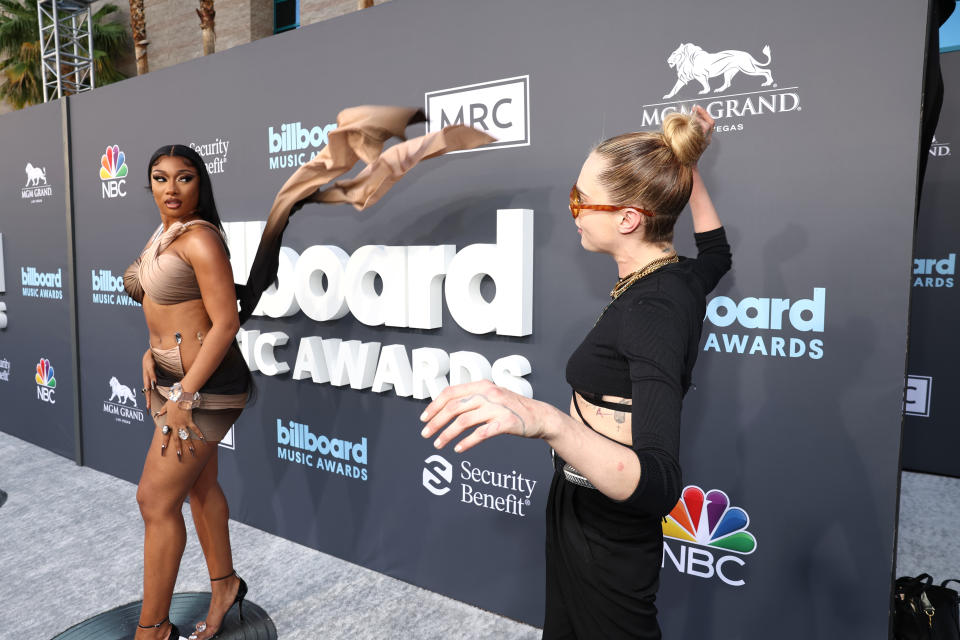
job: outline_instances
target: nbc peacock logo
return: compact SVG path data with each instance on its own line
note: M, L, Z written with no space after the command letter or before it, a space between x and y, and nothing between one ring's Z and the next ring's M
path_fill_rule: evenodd
M99 174L101 181L102 198L124 197L126 193L124 189L125 179L128 173L128 169L125 159L125 155L118 145L106 146L105 151L101 158Z
M44 402L55 404L54 392L57 384L54 372L54 368L48 359L42 357L36 367L35 380L37 384L37 398Z
M730 586L742 586L745 582L742 577L732 576L729 564L735 564L742 568L746 565L742 557L753 553L757 546L756 538L747 529L750 522L747 511L732 504L725 491L717 489L705 492L699 487L691 485L684 488L679 501L663 522L664 548L662 566L667 566L667 558L680 573L707 579L716 577ZM666 540L677 541L672 545Z
M128 172L128 168L125 162L125 153L116 145L107 147L101 159L100 178L103 180L117 179L126 177Z

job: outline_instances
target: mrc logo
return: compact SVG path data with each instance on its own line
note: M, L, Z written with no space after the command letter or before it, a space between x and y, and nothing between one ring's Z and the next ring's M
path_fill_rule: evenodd
M116 145L106 147L105 151L101 158L99 173L101 181L101 195L102 199L127 196L124 190L125 178L129 172L125 159L125 153Z
M497 138L496 142L475 149L452 152L462 153L487 149L526 146L531 144L530 130L529 75L492 81L425 93L425 108L428 115L427 132L436 132L449 125L462 124L482 130Z
M678 572L705 579L716 577L729 586L744 586L744 578L731 575L730 563L743 568L746 564L742 557L752 554L756 549L757 543L755 537L747 529L750 521L747 512L740 507L732 506L726 493L716 488L707 492L692 484L684 488L681 498L662 524L664 540L662 567L666 566L668 558ZM667 539L674 540L674 544L668 543Z
M35 380L37 387L37 398L42 401L51 404L55 404L54 394L57 383L54 374L54 369L49 360L42 357L36 367Z

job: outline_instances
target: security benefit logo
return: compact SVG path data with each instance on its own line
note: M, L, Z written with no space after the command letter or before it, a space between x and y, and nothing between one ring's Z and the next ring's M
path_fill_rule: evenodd
M302 121L268 126L268 136L269 146L268 165L270 170L297 168L316 156L328 144L328 134L337 127L335 123L311 125L304 125Z
M689 113L696 104L702 107L717 121L714 131L719 132L738 132L744 130L747 117L801 111L798 86L779 88L773 77L771 48L766 44L762 46L760 57L743 50L708 51L694 43L682 43L666 58L666 65L676 77L672 89L662 97L665 102L643 105L642 127L659 127L666 116L673 112ZM697 97L675 100L676 95L691 95L694 88L698 88Z
M97 304L139 307L142 306L126 294L123 284L123 275L115 275L110 269L91 269L92 303Z
M444 496L452 492L462 504L498 512L517 517L525 517L529 510L537 481L523 476L523 474L514 470L491 469L478 466L466 459L461 460L459 466L455 468L446 458L436 454L426 458L422 474L422 486L434 496Z
M125 184L128 171L124 152L116 145L106 147L105 151L101 158L99 173L101 181L101 199L111 199L126 196Z
M527 75L425 93L425 107L428 117L427 132L434 132L451 125L462 124L482 130L495 137L497 141L479 148L457 153L486 149L529 146L531 142L530 130L529 83L531 77Z
M224 173L227 160L230 141L216 137L215 139L204 142L190 142L188 146L198 153L204 161L208 173L212 175L220 174Z
M27 200L31 203L42 203L44 198L52 195L54 189L47 183L46 168L42 167L37 167L28 162L25 167L26 179L26 183L21 189L21 198Z
M144 412L138 405L135 388L124 385L119 382L118 378L114 376L109 379L108 384L110 392L109 398L103 401L102 411L106 414L113 416L116 422L127 424L131 424L135 421L140 423L144 423Z
M368 478L367 459L368 446L366 437L362 437L356 442L314 434L309 425L288 420L286 426L279 417L276 421L277 433L277 457L290 463L303 465L321 471L365 482Z
M788 358L808 357L815 360L821 359L824 354L823 338L811 336L824 333L826 301L826 288L815 287L811 298L790 299L780 298L746 297L738 301L726 296L717 296L707 303L706 322L721 330L708 332L703 350L752 356L770 356Z
M953 288L955 283L956 265L956 253L950 253L944 258L915 258L913 262L913 288Z
M36 298L52 300L63 300L63 278L62 269L58 268L55 272L51 271L41 271L34 267L21 267L21 281L23 297Z
M42 357L36 367L35 380L37 387L37 399L45 403L52 404L56 404L55 395L55 391L57 384L56 378L54 376L54 368L48 359Z
M908 375L906 382L903 411L907 415L919 417L929 417L931 409L932 387L933 378L930 376Z
M745 558L756 550L757 543L755 538L748 530L749 516L743 508L732 506L729 498L725 492L715 489L705 493L701 488L692 485L684 488L680 500L662 524L664 538L662 568L672 567L680 573L703 579L717 579L731 586L743 586L746 563Z

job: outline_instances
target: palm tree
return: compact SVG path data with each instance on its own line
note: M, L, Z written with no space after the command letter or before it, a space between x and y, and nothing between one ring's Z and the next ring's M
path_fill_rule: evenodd
M200 8L196 10L200 20L202 35L203 55L208 55L214 53L215 49L215 25L214 21L215 15L214 4L214 0L200 0Z
M0 82L0 97L18 109L29 105L43 102L43 93L38 15L35 0L0 0ZM97 87L118 81L127 77L116 68L115 60L124 53L129 45L129 37L123 25L115 22L107 22L106 18L119 10L116 5L106 4L92 15L94 71Z
M135 57L137 65L137 74L142 75L149 72L149 68L147 54L147 48L149 41L147 40L143 0L129 0L130 9L131 27L135 50Z

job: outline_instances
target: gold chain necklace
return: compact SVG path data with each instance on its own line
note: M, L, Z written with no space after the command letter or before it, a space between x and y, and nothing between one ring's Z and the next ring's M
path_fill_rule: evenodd
M622 278L620 278L610 293L612 300L606 305L595 323L596 326L606 311L618 297L619 297L636 282L667 264L675 263L679 262L678 254L674 253L669 256L657 259Z
M676 263L680 260L675 252L669 256L657 259L651 262L637 270L620 279L610 293L612 300L616 300L625 291L636 282L654 271L667 264Z

